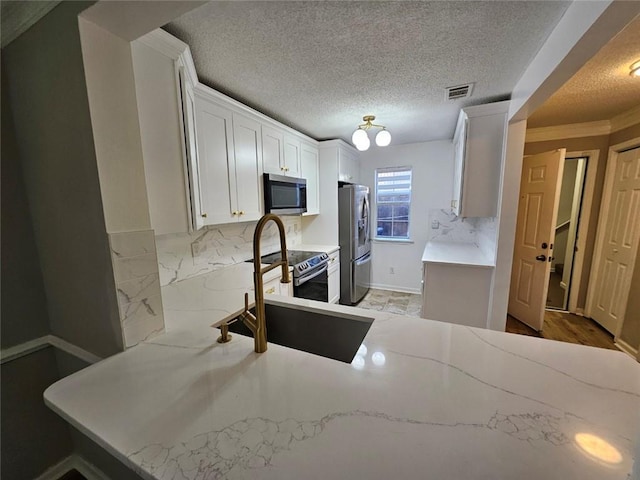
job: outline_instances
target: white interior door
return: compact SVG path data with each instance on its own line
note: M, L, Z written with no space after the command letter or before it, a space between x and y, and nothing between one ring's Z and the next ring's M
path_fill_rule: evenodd
M552 254L558 207L558 201L565 155L565 148L554 151L527 157L523 161L523 167L520 188L520 194L508 310L509 314L538 331L542 330L551 264L549 258Z
M596 268L590 288L591 307L590 312L592 318L613 334L617 334L625 313L640 235L640 147L618 153L613 177L607 174L607 187L598 227L599 235L599 254L596 258Z

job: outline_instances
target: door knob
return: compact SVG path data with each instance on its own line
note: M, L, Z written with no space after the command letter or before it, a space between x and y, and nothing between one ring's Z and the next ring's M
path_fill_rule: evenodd
M542 249L546 249L548 246L549 245L545 242L543 242L541 246Z
M546 260L546 256L541 254L542 255L535 256L536 260L544 262Z

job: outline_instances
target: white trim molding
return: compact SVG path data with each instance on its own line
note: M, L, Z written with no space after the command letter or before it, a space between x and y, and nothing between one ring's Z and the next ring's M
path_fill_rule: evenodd
M102 358L75 345L63 339L53 335L46 335L0 351L0 365L22 357L51 346L55 347L88 363L93 364L99 362Z
M527 129L525 143L530 143L546 141L607 135L640 123L640 106L631 109L616 116L609 120L569 124Z
M110 478L102 471L82 457L76 454L72 454L48 469L34 480L56 480L68 472L74 469L84 476L88 480L110 480Z
M587 137L605 135L611 134L611 123L608 119L603 121L588 122L536 128L527 129L525 139L525 143L529 143L545 141Z
M616 116L611 119L611 131L612 133L632 126L640 123L640 105Z

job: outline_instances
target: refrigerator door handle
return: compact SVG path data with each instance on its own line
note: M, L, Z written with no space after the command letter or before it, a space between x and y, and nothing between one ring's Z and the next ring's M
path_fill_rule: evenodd
M370 252L366 254L359 259L354 262L356 266L359 266L363 264L368 263L371 259L371 254Z

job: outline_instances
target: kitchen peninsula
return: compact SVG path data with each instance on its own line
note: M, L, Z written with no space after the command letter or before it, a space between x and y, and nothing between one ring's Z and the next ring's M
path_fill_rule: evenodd
M375 319L351 365L269 343L266 354L253 353L253 339L234 334L230 344L216 344L218 332L209 326L242 309L243 292L251 286L251 264L241 264L200 277L201 292L191 292L186 304L178 305L181 293L164 287L163 298L168 315L167 332L59 381L45 392L46 403L61 416L146 479L250 478L255 479L313 478L331 479L358 478L510 479L517 478L637 479L640 414L640 365L623 353L503 333L470 327L279 296L268 297L267 301L297 308L313 308ZM212 295L223 302L203 306Z

